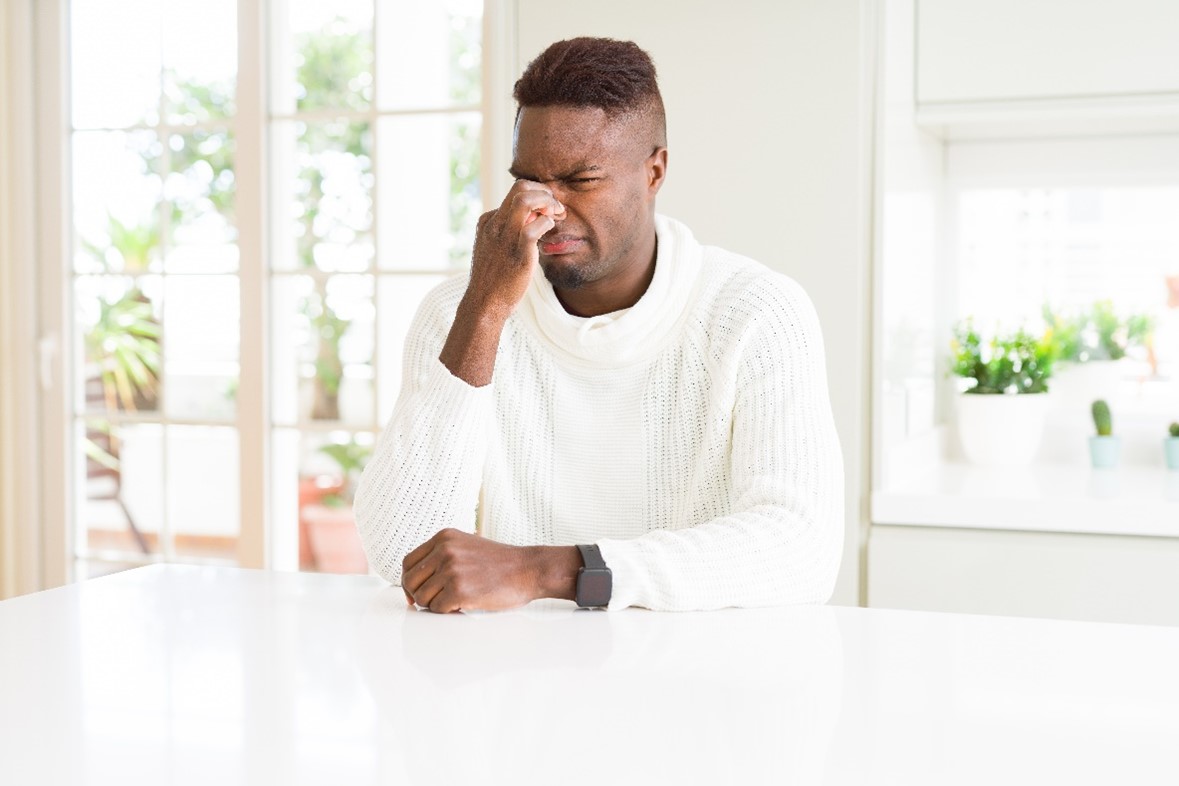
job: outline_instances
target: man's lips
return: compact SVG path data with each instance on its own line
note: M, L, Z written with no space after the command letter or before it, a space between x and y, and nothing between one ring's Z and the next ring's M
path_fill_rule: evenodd
M580 248L584 242L582 239L575 236L563 235L559 235L554 237L542 238L540 244L540 252L548 256L572 253Z

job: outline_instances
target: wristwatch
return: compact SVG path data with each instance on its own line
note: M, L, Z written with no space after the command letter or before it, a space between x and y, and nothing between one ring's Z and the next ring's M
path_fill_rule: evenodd
M579 569L576 587L576 603L580 608L599 608L606 607L611 599L612 589L612 572L605 562L597 545L577 545L585 566Z

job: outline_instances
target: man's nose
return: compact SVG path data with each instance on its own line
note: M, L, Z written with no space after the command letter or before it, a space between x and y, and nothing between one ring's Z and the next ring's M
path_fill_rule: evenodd
M571 192L566 186L559 181L552 181L543 184L548 187L555 199L563 205L567 205L567 199Z

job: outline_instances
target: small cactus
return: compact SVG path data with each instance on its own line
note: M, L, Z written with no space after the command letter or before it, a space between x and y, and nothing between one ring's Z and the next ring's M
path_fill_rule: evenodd
M1169 427L1168 431L1170 436L1174 438L1179 438L1179 422L1172 422Z
M1103 400L1095 400L1092 405L1092 413L1098 436L1110 436L1112 433L1112 420L1110 410L1108 404Z

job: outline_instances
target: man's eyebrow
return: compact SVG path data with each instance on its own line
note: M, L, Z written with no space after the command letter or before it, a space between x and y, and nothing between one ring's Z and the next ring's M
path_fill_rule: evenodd
M566 180L570 179L576 175L581 174L600 171L601 167L596 164L589 164L585 162L579 162L576 166L572 168L565 173L555 177L554 180Z
M552 181L561 181L568 180L579 174L601 171L602 167L596 164L592 164L581 162L563 174L559 174L551 178ZM524 173L512 166L508 171L509 175L516 179L528 180L540 182L539 177Z

